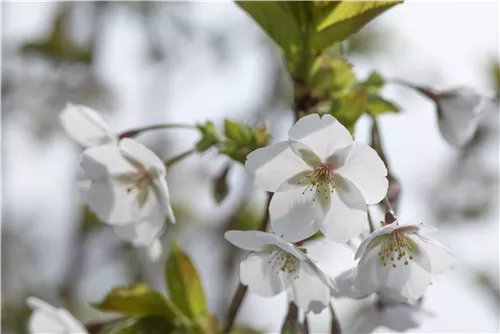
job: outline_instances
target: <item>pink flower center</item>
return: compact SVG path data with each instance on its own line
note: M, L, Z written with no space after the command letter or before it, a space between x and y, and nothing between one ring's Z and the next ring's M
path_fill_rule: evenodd
M319 182L330 182L333 180L334 176L334 171L333 166L329 163L322 162L315 167L313 173L318 183Z

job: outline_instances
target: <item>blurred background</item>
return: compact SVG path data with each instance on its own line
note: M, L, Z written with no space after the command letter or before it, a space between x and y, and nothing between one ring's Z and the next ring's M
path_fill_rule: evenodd
M108 226L99 224L93 215L80 206L75 183L82 175L77 163L82 150L63 133L57 116L68 101L88 105L101 112L116 133L151 124L170 122L196 124L212 119L219 127L225 117L252 125L266 119L275 140L283 140L294 119L277 49L252 20L233 3L143 2L65 2L57 3L2 3L2 264L2 333L25 333L29 312L24 300L32 295L65 307L83 322L107 319L87 304L99 300L113 287L143 280L163 291L163 262L151 264L143 252L119 241ZM425 296L416 332L496 332L500 330L498 154L498 105L487 112L473 141L461 151L446 144L438 131L434 104L407 88L388 85L383 94L403 107L400 114L385 114L380 117L381 134L390 167L402 186L398 215L402 222L434 224L441 230L436 237L454 252L458 260L454 270L437 277ZM499 3L421 3L409 2L389 10L348 41L346 55L359 76L376 70L385 76L442 89L466 85L485 92L500 93L499 43ZM179 224L167 228L162 240L166 249L174 239L189 253L200 272L211 312L223 319L237 283L237 262L244 256L223 239L224 230L256 228L264 209L265 194L251 187L241 165L210 152L190 157L169 170L168 179ZM288 305L284 295L269 300L248 294L236 322L262 332L278 332ZM159 131L142 135L138 138L165 159L192 148L198 137L197 132L183 129ZM370 301L335 300L335 306L344 331L367 332L374 323ZM352 252L349 248L320 240L310 243L310 251L332 276L354 265ZM216 182L228 167L229 194L219 205L214 196ZM308 317L312 332L328 332L329 316L328 311ZM356 125L356 139L369 142L369 118L362 117ZM378 221L383 215L374 209L373 215ZM388 328L380 327L376 331L387 332Z

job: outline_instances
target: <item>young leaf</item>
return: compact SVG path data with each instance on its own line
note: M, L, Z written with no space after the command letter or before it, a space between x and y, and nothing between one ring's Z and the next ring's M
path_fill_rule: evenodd
M192 319L205 315L207 311L207 306L202 285L197 271L190 259L177 244L173 244L170 255L165 266L165 276L167 280L167 284L171 297L173 301L185 315Z
M367 104L366 105L367 113L373 116L377 116L382 113L387 112L391 112L396 113L400 111L400 108L392 102L385 99L379 95L375 94L368 94Z
M355 91L353 90L348 93L338 100L333 101L332 106L329 113L337 119L341 123L353 134L355 124L361 115L365 112L367 103L368 93L364 91Z
M361 82L360 82L356 85L358 88L367 90L369 92L374 93L378 93L382 87L385 83L384 79L378 72L374 71L372 72L371 72L367 79Z
M293 16L281 3L281 1L237 1L237 5L247 12L260 26L267 34L286 54L292 45L299 39L300 33L299 27L296 22Z
M203 152L207 150L213 146L219 143L222 139L218 133L213 123L208 121L203 124L196 125L200 131L201 135L201 139L197 142L196 147L197 152Z
M131 286L114 288L101 302L92 305L101 311L118 313L136 318L140 318L152 316L160 316L173 323L182 322L182 315L172 302L158 292L153 290L147 285L143 283L139 283Z
M343 1L338 5L333 8L329 15L317 25L316 29L317 33L311 36L311 47L317 50L322 50L332 45L337 42L344 40L352 34L357 32L365 25L383 12L403 1Z

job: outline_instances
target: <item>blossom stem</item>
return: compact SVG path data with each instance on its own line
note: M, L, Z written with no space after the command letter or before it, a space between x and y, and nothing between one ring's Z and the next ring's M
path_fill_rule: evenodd
M386 224L391 223L396 220L395 211L392 207L397 208L398 201L401 191L401 187L398 181L392 174L390 170L388 162L382 147L380 132L377 119L373 116L372 121L373 121L371 135L371 147L375 150L382 160L387 169L387 177L389 181L389 187L388 192L386 196L383 201L385 207L386 213Z
M341 334L341 329L340 324L336 315L332 302L330 301L329 307L331 318L331 329L330 333L333 334Z
M247 291L248 287L240 283L233 297L228 311L227 318L227 322L224 328L223 334L224 333L228 334L233 326L237 314L245 296ZM267 193L267 202L265 208L265 212L262 219L259 227L259 231L266 231L268 225L269 217L269 207L273 194L274 193Z
M375 229L374 226L370 213L368 211L368 219L370 231L370 233L373 233Z
M393 210L390 202L387 196L383 198L383 204L385 208L386 213L385 216L385 224L390 224L397 220L397 218Z
M195 153L196 150L195 149L191 149L178 155L171 158L165 161L165 165L168 169L169 168L176 163L180 161L194 153Z
M429 88L420 86L401 79L393 78L395 79L386 79L386 83L390 84L394 84L407 87L415 90L432 100L435 101L438 99L438 95Z
M153 125L135 129L129 130L122 133L119 136L120 139L130 137L134 137L145 132L155 130L166 129L181 128L194 129L198 129L195 125L176 123L172 123L168 124L161 124Z

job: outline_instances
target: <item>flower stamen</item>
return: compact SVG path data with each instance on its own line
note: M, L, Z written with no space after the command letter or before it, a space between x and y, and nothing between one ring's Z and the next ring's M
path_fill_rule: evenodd
M387 235L386 239L382 243L378 255L382 263L387 267L387 260L391 260L393 269L397 267L396 262L403 260L404 265L408 265L409 263L407 256L407 254L411 253L412 249L410 244L407 240L405 234L401 231L396 230L391 233ZM413 256L409 255L409 260L413 260Z
M298 184L301 184L304 180L308 183L306 187L302 193L303 195L308 190L312 192L314 187L317 195L319 196L323 193L326 200L330 199L330 193L333 193L335 187L334 180L334 171L333 166L329 163L319 163L312 171L311 173L299 181L298 180ZM314 197L312 201L315 201Z

